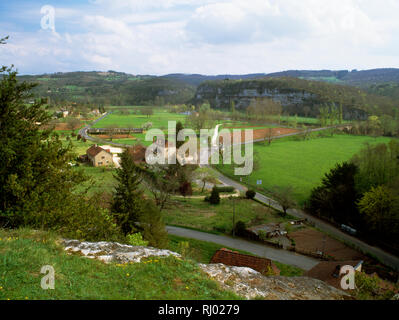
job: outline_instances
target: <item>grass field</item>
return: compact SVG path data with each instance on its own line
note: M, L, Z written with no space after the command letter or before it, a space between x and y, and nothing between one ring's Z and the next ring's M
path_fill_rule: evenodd
M274 140L270 146L263 144L254 144L254 151L257 155L259 163L259 167L249 177L243 177L243 182L253 187L260 187L265 192L275 185L282 186L293 186L296 200L301 204L309 197L312 188L316 186L321 182L321 178L337 163L348 160L363 147L365 142L374 143L389 142L390 138L381 137L376 139L371 137L346 135L334 135L333 137L317 138L305 141L296 141L292 138L288 139ZM232 165L218 165L217 168L223 173L234 178ZM262 180L262 186L256 186L257 180Z
M221 290L216 282L208 278L193 261L173 258L146 259L147 262L122 265L114 263L106 264L97 260L92 260L76 255L68 255L59 244L55 243L60 240L57 235L45 232L26 230L19 230L7 231L0 228L0 300L35 300L44 299L48 300L103 299L139 300L150 299L192 300L239 299L232 293ZM46 265L51 265L55 271L55 290L43 290L40 284L44 274L40 274L41 268Z
M235 206L235 222L241 220L249 225L273 222L285 222L289 221L289 217L283 218L278 213L255 201L244 199L240 199L230 200L229 198L221 199L220 205L212 205L200 198L191 199L173 198L174 203L168 206L164 212L164 219L167 224L192 228L207 231L223 233L230 233L233 225L233 206Z
M125 114L120 114L116 111L100 121L94 125L95 128L103 128L115 126L128 128L129 126L137 128L141 128L144 123L150 122L153 124L152 128L158 128L156 129L166 130L168 127L168 121L178 121L185 122L186 116L181 114L171 113L166 110L159 109L155 109L153 115L149 116L138 114L134 114L132 113L124 115Z

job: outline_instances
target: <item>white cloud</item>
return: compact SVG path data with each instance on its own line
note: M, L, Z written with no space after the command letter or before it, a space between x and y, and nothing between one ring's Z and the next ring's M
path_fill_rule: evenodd
M378 0L336 0L332 1L314 0L249 0L214 1L198 0L155 0L151 1L137 0L97 0L83 10L73 7L68 8L56 7L56 26L59 37L43 30L38 32L34 30L13 32L6 20L1 25L11 37L10 43L0 48L0 58L2 63L17 65L22 72L32 73L81 70L102 70L113 69L132 73L161 74L176 72L206 73L210 74L229 73L270 72L289 69L354 68L394 67L398 65L399 43L398 39L399 23L397 17L399 2L394 0L386 0L383 7ZM72 22L76 25L72 30Z

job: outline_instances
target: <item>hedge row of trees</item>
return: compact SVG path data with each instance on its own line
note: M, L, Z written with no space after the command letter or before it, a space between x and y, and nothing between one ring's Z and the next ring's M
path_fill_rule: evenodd
M340 224L347 224L358 230L366 238L383 242L392 248L399 249L398 241L399 235L399 141L393 140L387 144L368 145L357 154L350 161L339 164L328 172L322 180L321 185L312 190L310 198L306 204L306 209L313 214Z

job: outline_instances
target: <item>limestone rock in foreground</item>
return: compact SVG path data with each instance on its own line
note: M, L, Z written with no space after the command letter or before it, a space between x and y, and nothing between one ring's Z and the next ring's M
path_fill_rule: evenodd
M105 262L115 262L119 263L140 262L142 258L158 256L156 257L164 257L172 255L176 257L180 257L180 255L169 250L156 249L156 248L140 246L134 246L122 244L115 242L81 242L77 240L63 240L63 245L65 246L65 250L74 253L79 253L88 258L94 259L98 259Z
M336 300L351 299L350 295L327 284L319 280L306 277L293 277L271 276L266 277L253 269L242 267L233 267L222 264L200 264L201 269L213 279L219 282L224 289L232 291L239 295L248 299L261 298L268 300Z

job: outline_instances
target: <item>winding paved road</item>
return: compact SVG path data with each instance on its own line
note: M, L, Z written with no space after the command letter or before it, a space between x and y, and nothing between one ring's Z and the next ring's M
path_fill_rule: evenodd
M309 270L319 263L320 261L316 259L302 255L289 251L274 248L238 238L234 238L222 235L218 235L182 228L171 226L167 226L166 228L169 234L183 237L216 243L225 246L239 250L249 252L258 256L266 258L283 263L284 264L295 266L304 270Z
M399 258L385 251L378 247L372 246L355 237L352 236L344 232L332 225L311 215L308 214L301 210L295 209L289 209L287 212L291 215L301 219L306 219L315 225L315 227L331 235L337 239L350 244L359 250L373 255L386 265L398 270L399 270ZM247 188L241 184L225 176L214 169L213 169L218 176L218 179L225 184L232 186L242 192L246 192ZM255 199L279 211L282 211L282 207L274 200L260 193L256 193Z
M399 258L377 247L369 245L361 240L346 233L328 223L297 209L289 209L288 212L291 215L301 219L306 219L312 223L319 229L342 241L350 244L361 251L371 254L378 258L383 263L399 271ZM256 245L247 241L246 246L252 245L252 250L255 250L255 246L261 246L256 248L257 253L247 249L242 249L243 250L257 254L263 250L263 252L267 249L269 258L289 264L296 265L293 260L292 253L285 251L267 247L263 245ZM210 239L211 236L213 240L224 241L224 243L216 242L227 246L234 247L244 244L236 241L246 241L220 236L204 234L192 230L184 229L177 231L177 229L168 229L174 232L184 233L184 236L194 238L196 236ZM216 170L212 169L217 173L221 182L234 187L241 192L245 192L247 188L241 184L225 176ZM282 211L281 206L274 200L260 193L256 193L255 199L279 211ZM79 133L88 140L95 141L99 141L87 135L87 130L111 113L107 113L96 120L91 124L81 129ZM301 265L305 265L306 260L308 264L310 258L295 254L295 258L301 260ZM297 135L302 133L300 130L299 132L273 137L276 139ZM341 126L334 126L332 127L318 128L310 130L312 132L327 130L332 128L336 128ZM119 147L127 147L125 145L107 141L107 144ZM262 139L253 141L256 142L265 141ZM291 254L290 259L286 254ZM281 261L281 257L286 262ZM229 240L230 245L226 241ZM274 258L270 258L271 254ZM205 240L210 241L215 242L212 240ZM213 151L210 150L209 154ZM301 259L305 259L303 262ZM241 249L241 247L236 248Z

